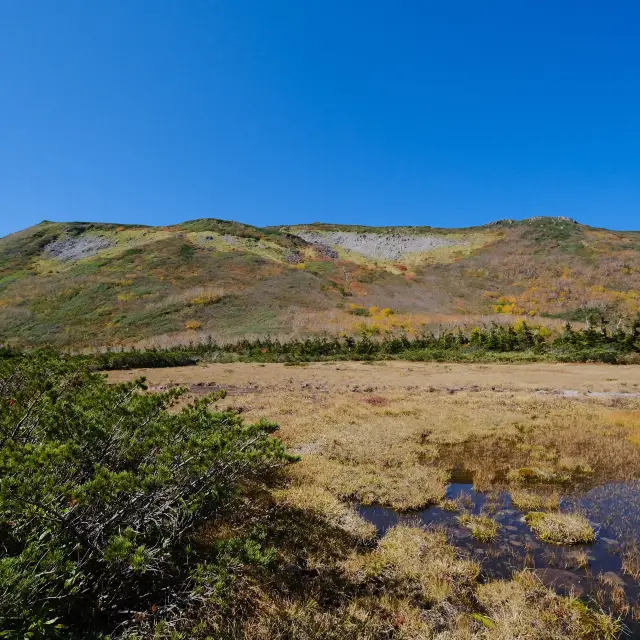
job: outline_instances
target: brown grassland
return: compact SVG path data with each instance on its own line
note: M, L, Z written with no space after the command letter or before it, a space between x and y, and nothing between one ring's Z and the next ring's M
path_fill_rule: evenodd
M640 368L562 364L490 365L419 364L394 361L383 363L337 362L296 366L273 364L210 364L193 367L112 372L110 380L120 381L146 375L151 390L178 384L187 386L195 396L223 387L229 392L219 405L241 411L249 421L265 416L280 423L279 436L302 459L287 470L287 482L269 497L269 508L290 514L288 524L280 525L285 559L299 571L297 587L284 589L249 578L254 613L238 615L235 628L217 626L215 614L200 613L200 632L235 638L433 638L453 640L467 638L617 638L621 627L613 617L584 606L581 600L552 593L529 571L515 572L512 580L478 583L478 565L452 546L443 532L399 524L376 543L374 528L357 514L352 503L387 505L401 511L438 503L451 511L458 507L444 496L453 468L462 466L474 472L475 487L483 492L505 486L523 510L537 512L529 518L537 534L556 543L586 539L583 520L558 515L559 495L565 488L640 477ZM494 522L484 514L478 518L462 514L461 520L481 541L495 537Z

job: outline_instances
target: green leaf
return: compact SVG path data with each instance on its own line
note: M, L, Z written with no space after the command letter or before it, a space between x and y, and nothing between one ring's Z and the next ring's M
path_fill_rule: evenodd
M484 625L486 628L491 629L495 628L496 624L494 620L484 615L477 613L472 613L472 618L476 621Z

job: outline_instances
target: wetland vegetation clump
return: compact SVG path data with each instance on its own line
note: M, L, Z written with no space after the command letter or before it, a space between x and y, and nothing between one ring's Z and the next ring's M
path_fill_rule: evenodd
M627 547L622 550L622 570L636 580L640 580L640 550L636 544Z
M542 585L540 581L532 572L524 571L514 575L514 579L506 581L492 581L478 587L477 593L479 602L486 612L487 623L490 633L486 637L504 640L517 638L541 640L560 640L568 638L574 638L582 640L614 640L620 636L623 630L622 623L608 615L588 607L578 598L557 595Z
M595 541L595 531L587 519L579 514L543 512L536 511L526 514L525 520L531 528L542 541L557 545L580 544L587 544Z
M525 512L538 511L555 511L559 509L560 505L560 497L558 493L543 494L530 491L523 489L511 489L510 493L512 504L520 510Z
M375 579L393 590L396 595L412 596L425 605L433 606L447 600L451 602L461 597L464 592L473 588L480 571L479 565L475 562L465 558L449 543L445 532L441 530L429 531L416 527L399 525L389 530L373 551L368 554L351 558L346 564L347 572L360 581Z
M568 479L564 476L560 476L552 471L539 467L524 467L517 469L511 469L507 475L507 479L511 482L517 484L549 484L566 481Z
M439 506L445 511L450 512L457 512L461 509L458 501L451 499L445 499L440 502Z
M365 543L375 540L376 532L375 526L363 518L351 507L333 496L330 492L318 487L306 485L307 486L296 486L274 492L274 496L281 505L299 509L322 518L332 525L341 529Z
M464 514L459 517L459 522L465 527L470 530L473 537L480 542L491 542L497 537L499 528L498 523L490 517L483 515L478 515Z

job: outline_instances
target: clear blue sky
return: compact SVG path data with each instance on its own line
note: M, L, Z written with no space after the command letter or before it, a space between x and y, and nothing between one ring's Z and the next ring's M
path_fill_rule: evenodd
M0 8L0 236L43 220L92 220L165 224L201 217L229 218L260 225L320 221L381 224L471 225L506 217L569 215L585 223L616 228L640 228L640 3L636 0L601 2L557 0L444 1L340 0L46 0L26 2L6 0Z

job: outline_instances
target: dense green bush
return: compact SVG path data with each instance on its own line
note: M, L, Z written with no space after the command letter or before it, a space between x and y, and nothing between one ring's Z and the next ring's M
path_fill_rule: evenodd
M4 359L13 358L18 356L22 353L18 350L8 346L0 346L0 360Z
M108 386L103 374L90 373L78 363L41 352L0 361L0 637L95 637L141 615L163 616L205 583L210 573L190 544L192 533L203 523L217 517L247 485L263 482L271 471L293 460L272 435L277 426L271 423L245 424L235 412L211 412L209 398L178 410L169 411L183 392L179 389L159 394L144 394L144 381Z
M590 327L575 331L568 322L563 333L552 335L548 329L519 322L512 326L496 325L454 331L447 329L410 336L402 332L392 332L373 337L364 332L360 335L338 337L318 336L282 341L270 337L217 344L211 337L207 341L162 349L109 351L80 358L93 368L106 370L196 365L200 360L220 362L244 361L261 362L304 362L330 360L347 360L400 359L427 361L524 361L549 360L553 361L625 363L635 361L640 353L640 316L629 326L610 330L602 318L598 328ZM0 357L14 357L20 353L7 348L0 351Z
M184 351L160 350L149 349L149 350L133 350L128 351L112 352L107 352L96 355L94 359L100 369L105 370L119 370L135 368L148 368L186 366L198 363L198 358L194 355Z

